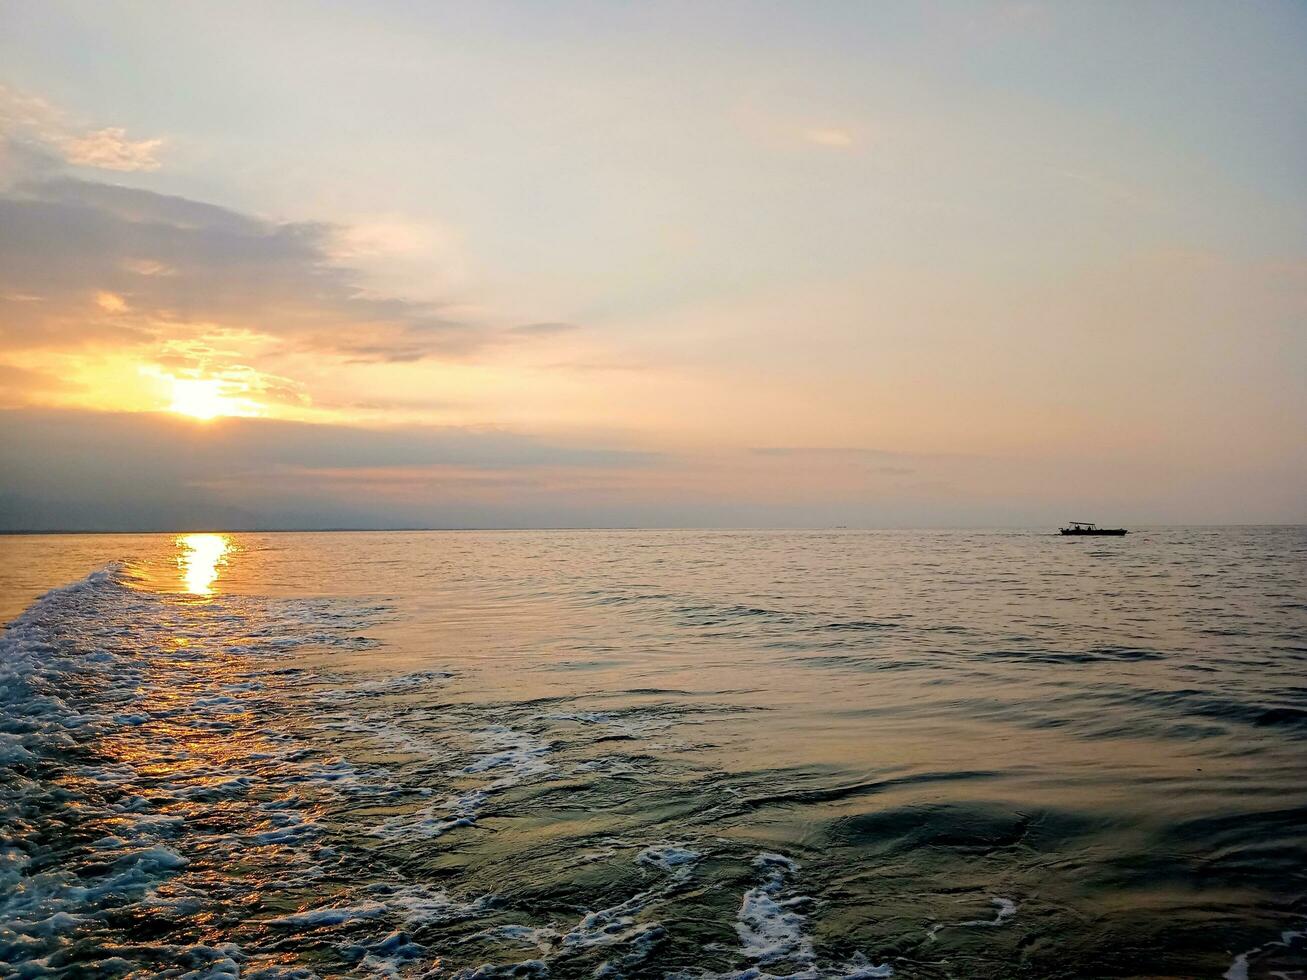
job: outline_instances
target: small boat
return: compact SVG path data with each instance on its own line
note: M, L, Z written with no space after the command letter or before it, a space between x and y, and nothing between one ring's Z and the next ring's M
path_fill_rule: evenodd
M1066 535L1124 536L1129 532L1125 528L1099 528L1096 524L1085 522L1070 521L1068 526L1060 528L1060 534Z

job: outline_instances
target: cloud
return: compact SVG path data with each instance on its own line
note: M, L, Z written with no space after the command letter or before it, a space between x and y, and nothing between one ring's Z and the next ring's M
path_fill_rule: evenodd
M1043 526L1047 531L1072 515L1137 526L1141 523L1303 519L1302 461L1229 471L1213 463L1190 469L1160 460L1125 462L1073 451L1061 457L971 457L848 449L771 448L757 451L667 455L584 445L491 428L418 426L356 427L231 418L200 425L168 415L26 410L0 411L0 529L78 528L173 530L191 528L674 526ZM1258 488L1256 505L1249 508L1247 489Z
M96 294L95 299L96 305L106 312L111 313L118 313L125 312L128 308L126 303L121 296L111 292L101 291Z
M129 140L124 129L112 127L89 133L83 136L66 138L59 143L69 164L118 171L156 170L161 165L156 154L163 144L163 140L159 138L135 141Z
M148 276L157 275L170 275L175 274L176 270L165 264L156 260L142 259L126 259L123 264L125 269L136 274Z
M946 457L939 454L909 453L858 447L756 447L749 451L756 456L787 458L834 463L910 463L933 459L960 458L956 456Z
M516 335L541 337L550 336L571 332L577 329L576 325L564 322L538 322L518 325L510 328L510 332Z
M158 154L164 144L163 138L131 139L123 127L88 128L46 100L0 85L0 135L8 142L28 145L30 150L52 152L69 165L115 171L152 171L160 167Z
M428 254L447 244L438 241L434 230L429 227L393 218L382 220L370 220L340 228L331 248L333 256L347 260L374 258L392 259L396 256L417 253Z
M791 460L805 468L810 475L815 472L832 473L855 471L872 477L906 477L918 475L924 467L928 469L946 460L961 461L964 457L933 454L909 453L851 447L758 447L749 451L755 456L779 461L786 465Z
M580 374L627 373L649 372L655 370L654 365L647 360L637 360L633 359L621 360L613 359L599 360L595 359L583 360L573 360L559 361L545 365L550 370Z
M31 394L43 394L66 390L71 386L68 382L48 373L7 364L0 364L0 407L16 407L23 404Z
M231 418L200 425L167 415L28 410L0 411L0 529L91 527L110 529L215 526L274 527L440 525L484 522L486 501L502 493L565 492L576 481L646 467L658 461L655 454L569 445L496 429L421 426L370 428ZM503 499L499 522L513 510L513 501Z
M341 408L372 413L393 414L419 413L424 414L459 407L464 407L464 403L450 399L434 397L372 397L364 398L341 399L325 402L319 399L318 404L322 407Z
M852 134L846 130L837 128L817 128L805 131L804 138L808 141L820 145L833 148L845 148L853 145L855 140Z
M435 356L462 357L492 340L493 329L445 314L440 305L367 294L360 274L330 257L337 229L329 224L270 221L190 199L63 176L21 182L0 199L0 348L57 348L103 341L144 347L212 332L215 328L236 329L276 340L283 351L308 351L349 361L411 361Z
M313 221L275 221L206 202L70 175L67 164L107 170L149 170L157 167L161 139L131 140L121 127L81 128L65 112L39 98L0 87L0 352L110 353L158 364L165 348L211 346L207 360L189 362L189 368L241 369L253 356L291 358L307 354L321 364L409 363L429 359L464 359L506 344L536 342L572 329L563 323L495 325L486 314L444 298L450 282L461 277L451 235L392 214L355 226ZM423 276L433 295L417 299L384 288L388 270L403 257L426 262Z
M217 348L205 343L168 342L149 363L138 366L139 375L155 378L166 389L172 389L175 402L178 388L187 384L207 386L244 410L224 414L262 415L272 406L304 406L311 402L304 385L293 379L279 376L243 363L238 351Z

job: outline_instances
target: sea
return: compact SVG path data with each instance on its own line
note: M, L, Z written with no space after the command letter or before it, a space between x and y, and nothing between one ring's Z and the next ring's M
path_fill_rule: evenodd
M0 964L0 977L1110 978L1301 978L1307 975L1307 527L1141 528L1122 538L1068 538L1037 530L825 531L475 531L6 536L0 539Z

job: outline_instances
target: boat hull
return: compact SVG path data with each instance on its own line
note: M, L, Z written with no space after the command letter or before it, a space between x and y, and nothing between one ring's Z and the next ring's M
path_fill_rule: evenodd
M1125 529L1094 529L1090 530L1074 529L1065 529L1060 529L1060 534L1068 536L1124 536L1129 532Z

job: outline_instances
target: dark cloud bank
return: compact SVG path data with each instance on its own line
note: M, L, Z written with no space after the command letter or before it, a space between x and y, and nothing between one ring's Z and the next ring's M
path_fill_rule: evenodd
M1228 508L1246 486L1283 486L1287 490L1252 518L1269 522L1302 519L1301 472L1240 473L1226 481L1165 467L1117 468L1105 486L1101 461L991 458L900 454L867 449L772 449L683 457L572 445L500 430L447 427L363 428L229 417L205 424L169 415L14 409L0 411L0 531L527 527L1053 526L1068 517L1144 523L1218 523L1235 519Z
M190 528L287 528L528 525L584 523L582 506L567 506L566 475L616 471L650 465L657 457L637 452L570 447L504 431L441 427L381 429L230 418L203 425L166 415L21 409L0 412L0 530L148 530Z

